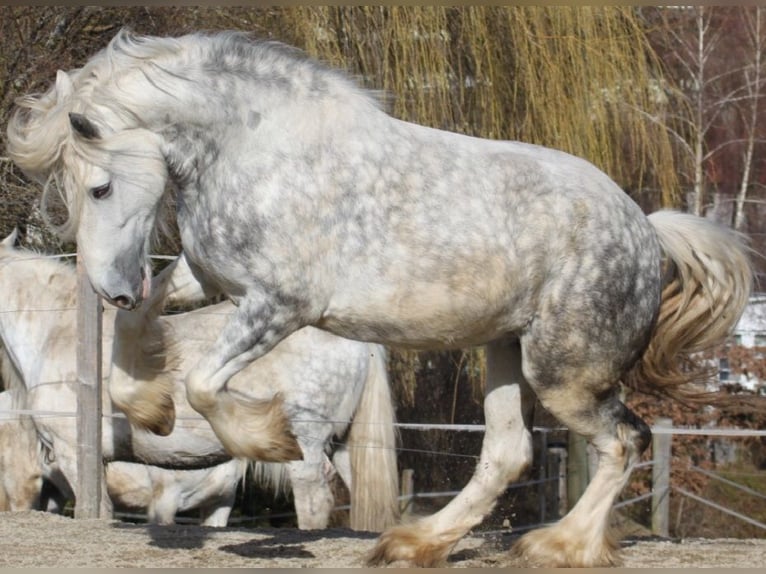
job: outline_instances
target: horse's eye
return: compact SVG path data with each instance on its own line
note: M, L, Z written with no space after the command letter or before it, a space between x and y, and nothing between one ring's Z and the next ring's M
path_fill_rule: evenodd
M93 198L98 200L103 199L109 196L111 192L111 182L105 184L91 189L90 193Z

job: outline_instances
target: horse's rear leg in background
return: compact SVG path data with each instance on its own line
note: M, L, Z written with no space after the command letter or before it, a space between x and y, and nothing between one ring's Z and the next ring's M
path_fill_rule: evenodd
M651 433L647 425L618 400L616 383L619 377L610 361L598 362L599 353L589 354L579 350L571 354L571 361L564 359L564 353L556 357L536 355L539 349L551 350L545 343L535 348L534 344L525 347L526 373L542 404L567 427L589 439L598 451L598 467L595 475L584 493L567 515L556 524L533 531L522 537L514 546L513 553L525 559L530 565L549 567L594 567L614 565L618 562L618 541L609 533L609 520L613 502L626 483L633 466L650 441ZM557 338L559 347L563 351L564 339ZM586 341L586 345L598 346L598 341Z
M351 465L351 456L348 447L344 444L339 444L336 448L332 456L332 463L345 486L350 492L353 482L353 477Z
M327 528L335 501L330 482L335 473L335 469L323 451L322 444L303 447L305 460L289 462L288 471L299 528L306 530Z
M480 459L473 476L464 489L446 506L434 515L419 519L412 523L394 527L384 532L368 559L371 564L405 560L424 567L431 567L443 564L455 544L490 512L509 482L517 480L532 460L532 451L530 427L534 404L534 398L521 373L521 356L518 341L503 340L491 343L487 349L487 389L484 404L486 427Z
M57 441L53 449L55 453L58 468L66 481L66 487L75 497L77 492L78 478L77 456L76 445L70 445L63 441ZM101 497L99 507L99 518L104 519L109 519L113 517L114 511L113 503L109 493L106 475L107 470L105 466L101 472Z
M202 517L201 525L204 526L222 528L226 527L236 499L235 493L226 500L221 500L216 503L201 508L200 510Z
M204 479L198 480L196 485L185 496L186 503L190 508L199 507L202 519L202 525L216 527L227 527L229 517L236 501L237 487L245 476L248 462L240 459L233 459L206 471Z

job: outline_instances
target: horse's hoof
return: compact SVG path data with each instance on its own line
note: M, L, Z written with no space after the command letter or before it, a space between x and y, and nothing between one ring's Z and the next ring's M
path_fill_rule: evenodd
M446 541L441 537L441 541L437 542L429 539L416 524L410 525L401 525L389 529L382 534L373 550L367 556L366 561L368 566L377 566L397 561L405 561L419 567L440 567L445 565L451 548L455 544L455 540L450 539Z
M527 565L531 567L566 568L586 568L607 567L619 565L620 561L617 551L617 544L604 537L600 540L588 540L588 533L554 525L529 532L516 542L511 549L511 555L520 559Z

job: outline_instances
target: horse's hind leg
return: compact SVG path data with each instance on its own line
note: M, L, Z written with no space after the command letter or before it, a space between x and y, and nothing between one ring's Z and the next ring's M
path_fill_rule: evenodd
M345 486L350 491L352 487L353 476L351 464L351 458L349 450L345 444L342 444L337 447L332 456L332 463Z
M330 482L335 471L331 463L322 450L322 445L315 445L312 449L304 448L304 460L289 462L288 469L299 528L304 530L323 529L328 526L335 501Z
M535 400L522 376L520 348L517 340L492 342L487 349L487 389L484 404L486 429L479 462L469 483L450 503L434 515L420 519L410 524L396 526L384 532L368 559L371 564L407 560L419 566L430 567L442 564L455 544L490 512L499 496L506 488L509 482L517 480L532 459L531 433L529 429Z
M596 474L572 510L556 524L530 532L520 539L514 547L514 552L528 561L531 565L553 567L593 567L613 565L618 562L617 542L609 533L609 519L613 502L626 483L633 465L647 446L651 437L650 429L617 398L616 382L619 376L611 365L600 367L597 359L577 359L577 366L560 357L546 356L540 360L525 348L525 371L542 404L568 428L588 438L596 448L599 457Z

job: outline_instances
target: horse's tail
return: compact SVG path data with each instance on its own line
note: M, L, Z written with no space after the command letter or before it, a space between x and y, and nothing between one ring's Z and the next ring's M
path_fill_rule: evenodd
M624 380L627 385L642 392L665 395L687 404L717 404L721 406L732 406L742 400L735 395L705 390L704 385L715 381L717 370L701 353L723 342L738 321L748 301L753 282L749 251L741 234L704 218L664 209L650 215L649 220L656 230L666 261L666 271L658 317L651 339L644 354Z
M368 374L363 391L348 434L347 446L350 452L352 476L351 480L350 527L355 530L381 531L397 523L399 515L399 486L396 451L395 416L387 370L385 349L378 345L370 345L370 358Z

